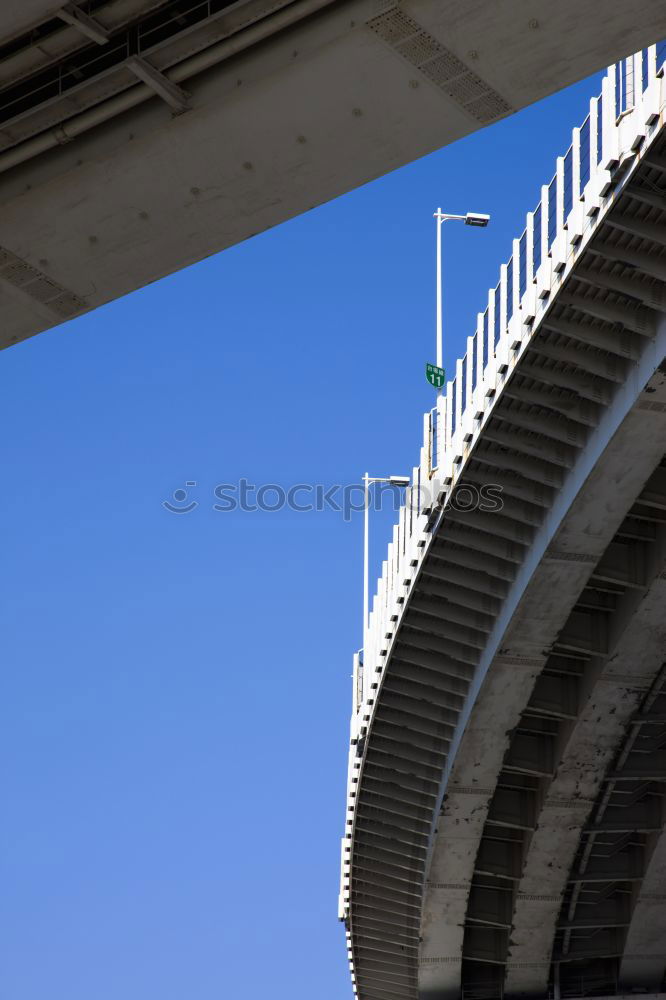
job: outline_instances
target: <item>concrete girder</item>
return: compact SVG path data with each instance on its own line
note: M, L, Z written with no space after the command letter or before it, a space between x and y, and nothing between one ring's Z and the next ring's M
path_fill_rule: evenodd
M626 545L615 541L608 546L603 558L595 568L592 578L595 581L605 581L619 585L623 587L642 588L647 585L647 567L644 548L640 543Z
M521 430L506 430L497 426L499 414L484 429L485 439L491 442L514 450L520 454L546 462L561 469L570 469L575 461L577 449L553 440L535 432L525 432Z
M401 716L406 716L401 722L412 724L412 717L421 723L430 727L430 731L435 732L434 725L440 726L446 730L453 730L457 722L457 714L454 710L439 706L414 700L399 698L392 699L387 697L387 719L400 725ZM418 792L419 799L423 796L423 792ZM432 797L431 792L428 797Z
M379 806L373 807L365 802L358 810L358 821L361 825L365 824L367 828L379 831L384 835L388 835L400 840L406 840L410 843L427 843L430 825L428 821L417 816L414 830L410 824L407 817L394 810L386 818ZM370 887L368 891L377 894L390 889L387 881L383 885ZM359 881L367 880L369 887L372 881L369 874L364 872ZM398 892L408 893L410 889L401 881ZM414 906L420 911L420 902Z
M444 621L466 626L479 632L488 632L492 627L493 619L490 615L477 612L456 604L452 594L448 600L444 599L417 595L410 600L410 609L437 617L441 617Z
M545 671L538 677L531 695L529 703L530 711L562 720L568 719L573 721L577 717L578 699L578 677L570 675L555 675Z
M476 589L460 583L455 584L443 582L434 576L423 576L422 581L424 593L452 601L460 606L485 615L495 616L499 609L499 599L491 596L486 593L481 593Z
M662 610L666 592L666 581L657 578L639 606L625 622L625 629L613 650L613 658L607 660L589 689L579 717L569 734L563 754L542 804L537 826L527 852L514 906L510 948L507 956L506 991L518 996L539 994L547 989L553 943L564 893L582 832L592 811L597 795L632 717L643 695L628 679L634 677L644 684L658 674L666 645L666 625L662 624ZM606 719L604 728L600 729L598 722L600 715Z
M626 331L619 333L614 328L602 328L570 318L548 314L544 321L544 327L565 336L582 345L593 347L629 360L636 360L640 354L640 346L636 344L631 334ZM616 282L615 275L610 278L604 274L579 267L576 271L576 279L602 287L610 287L605 284L606 279ZM649 299L649 293L645 291L644 295ZM626 281L626 287L633 283ZM654 304L651 299L648 304Z
M457 563L451 563L448 559L456 557L450 554L447 560L447 554L433 546L433 556L428 565L428 574L440 580L463 586L473 590L499 597L504 597L507 589L507 584L511 577L505 563L498 560L485 561L481 558L473 560L472 564L462 567Z
M450 637L444 638L440 635L429 634L421 629L415 628L408 618L402 627L397 640L401 645L414 647L439 653L463 664L473 665L476 661L476 654L474 648L463 642L456 641Z
M664 886L666 882L666 832L662 826L655 844L633 910L619 972L620 985L633 989L657 990L661 987L666 969L666 908L664 904Z
M517 524L526 525L530 528L538 528L543 520L544 510L542 506L521 499L517 499L507 490L502 489L499 498L502 507L496 511L484 511L480 513L496 513L506 520ZM493 484L494 487L501 484Z
M521 410L503 402L496 407L495 413L499 419L520 429L536 431L548 438L578 448L582 447L586 438L584 426L565 417L546 416L529 411Z
M476 532L507 540L521 546L529 545L533 536L535 524L531 518L517 520L512 517L511 513L505 514L503 508L499 511L470 510L466 511L453 508L449 513L450 523L463 525Z
M436 615L431 612L427 614L422 614L415 608L410 607L407 622L411 630L415 629L427 635L432 635L451 642L470 650L483 648L486 641L486 634L482 631L459 625L440 615Z
M651 150L649 154L646 158L646 165L662 173L666 172L666 159L663 155Z
M661 211L666 211L666 192L660 192L652 188L639 185L631 185L627 192L630 198L642 204L648 205ZM656 167L657 163L651 158L647 162L648 166Z
M552 385L545 387L541 384L538 389L525 385L525 380L519 375L514 375L505 386L502 394L526 403L536 405L549 412L563 415L568 419L573 420L587 427L595 427L599 421L601 406L597 403L591 402L558 387Z
M504 787L497 786L488 810L488 823L493 825L526 831L534 829L536 812L534 805L534 798L527 789ZM472 912L477 920L476 909L470 905L468 909L468 918ZM505 926L510 927L511 923L511 911L509 905L508 916ZM504 893L508 893L508 889L503 889Z
M647 250L638 249L628 246L622 240L612 243L606 238L596 238L590 245L590 251L593 255L601 257L602 259L624 263L648 276L656 278L661 281L666 281L666 258Z
M664 223L645 220L625 212L617 212L610 215L606 221L610 227L651 242L661 249L666 243L666 227Z
M662 312L666 311L666 283L655 279L647 281L628 273L619 274L581 266L576 272L577 279L596 288L604 289L625 295L636 300L652 310ZM622 349L622 343L627 341L626 333L618 335L617 348L613 347L613 333L605 331L596 346L619 353ZM635 345L631 345L628 352L624 356L634 359L639 350ZM608 338L608 344L604 345L605 338Z
M503 771L535 776L539 778L551 778L553 774L555 763L553 739L549 734L527 734L519 730L514 734L507 750L503 764Z
M396 679L419 683L423 680L445 692L448 700L453 696L458 696L462 699L465 695L473 672L468 663L459 659L451 659L451 652L448 656L442 652L433 652L431 647L427 646L421 634L413 631L400 637L397 652L397 669L395 675ZM426 676L422 676L424 671Z
M571 346L546 342L542 342L534 347L534 353L542 358L576 367L586 374L612 382L619 383L624 380L628 367L628 362L623 359L600 354L597 350L587 350L581 346Z
M509 568L512 564L519 565L523 556L524 544L517 543L501 538L497 538L485 532L471 528L469 520L462 522L451 518L446 521L440 533L443 539L449 539L453 541L462 549L468 549L508 564L505 571L508 575L511 571Z
M391 901L395 892L403 897L405 907L411 907L417 914L420 909L420 893L416 885L412 886L398 879L391 879L384 874L372 877L367 873L364 878L357 881L355 887L362 895L381 900Z
M433 749L441 749L444 753L448 749L455 725L443 719L428 719L416 712L411 712L403 708L402 710L388 709L377 728L377 732L391 738L394 727L403 728L409 728L414 734L420 745L431 745ZM366 799L369 805L373 805L374 801L373 795ZM418 816L418 810L413 814Z
M106 45L109 40L109 33L101 24L74 4L71 4L60 8L55 12L57 17L71 26L74 27L85 36L100 45Z
M563 370L552 364L537 364L526 361L521 364L521 374L547 386L554 385L574 392L584 399L606 406L610 403L612 396L612 388L601 379L586 375L578 371Z
M508 496L542 510L548 510L553 500L553 490L517 474L512 475L493 467L491 472L485 467L481 458L475 455L475 459L466 467L464 483L468 481L478 486L489 485L501 487L503 501Z
M496 447L485 439L480 442L475 454L476 460L493 469L505 472L515 473L526 479L530 479L540 487L553 490L561 485L563 478L562 468L551 463L543 460L514 452L505 447Z
M405 851L401 845L392 845L390 841L381 838L361 835L359 839L359 856L370 859L375 863L382 862L394 869L400 869L413 874L421 881L424 862L423 851ZM377 912L372 909L365 913L360 907L358 917L367 925L371 923L375 926L381 927L384 922L377 919ZM414 929L418 929L418 920L408 917L405 913L404 926ZM416 950L413 942L414 938L412 933L410 940L412 950Z
M398 637L399 649L396 649L398 661L405 663L411 677L415 676L410 667L416 666L422 670L435 672L441 679L441 685L445 684L448 695L464 691L463 683L468 683L473 673L473 668L467 663L455 660L441 652L434 652L428 647L420 634L410 632ZM399 669L395 676L402 676Z
M519 877L520 867L511 868L509 847L505 863L479 857L478 850L494 788L508 742L498 740L497 734L514 730L520 715L517 706L526 704L547 657L542 652L551 633L553 643L570 612L570 605L585 583L636 496L660 457L657 433L650 442L643 440L640 417L635 412L625 425L623 435L613 437L612 462L619 475L618 488L611 501L616 513L605 523L603 538L599 532L597 477L610 473L598 464L587 485L571 506L571 523L584 532L578 540L562 531L552 550L557 559L561 553L597 550L592 565L575 561L542 562L539 574L556 573L548 582L532 577L534 626L530 627L524 618L517 619L503 642L507 665L502 669L502 656L486 676L485 687L477 693L463 742L459 744L451 766L448 788L479 786L479 794L464 818L449 812L449 797L445 801L431 863L429 883L461 886L460 890L438 891L436 897L427 885L422 928L422 956L456 956L462 948L467 899L463 886L471 884L474 872ZM423 998L455 996L460 988L460 967L454 961L422 966L420 983ZM489 714L487 728L480 722L484 706ZM641 458L633 451L638 442ZM554 615L557 602L561 601L560 610ZM512 661L523 661L520 669Z
M135 76L149 87L177 114L181 114L190 109L191 105L191 95L181 87L175 84L146 60L136 56L132 56L126 62L127 67Z
M643 337L651 337L654 333L656 318L653 310L641 305L637 305L633 307L583 294L579 292L570 292L564 291L558 297L559 303L609 323L620 324L629 330ZM663 231L666 242L666 226Z

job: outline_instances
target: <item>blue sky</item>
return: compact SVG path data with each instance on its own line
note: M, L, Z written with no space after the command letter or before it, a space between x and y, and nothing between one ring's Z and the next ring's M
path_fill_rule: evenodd
M337 1000L351 995L342 930L336 921L340 837L343 825L352 651L360 644L362 514L347 523L336 513L214 511L214 487L221 483L350 483L363 474L408 473L417 460L423 413L433 402L423 363L434 360L434 210L490 212L487 231L452 225L444 230L445 363L450 370L524 221L600 85L599 76L361 189L69 324L14 347L0 356L4 456L1 717L0 936L3 942L0 1000L211 1000L229 996L252 1000ZM372 519L373 578L389 535L389 513ZM161 505L188 481L195 511L173 515Z

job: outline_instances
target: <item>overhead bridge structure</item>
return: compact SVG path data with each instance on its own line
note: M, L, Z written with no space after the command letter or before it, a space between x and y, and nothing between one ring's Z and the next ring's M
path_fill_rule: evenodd
M87 311L305 211L530 104L666 33L666 6L659 0L604 0L603 13L577 0L196 0L3 0L0 7L0 348Z
M606 996L665 993L666 951L666 139L663 50L652 46L612 67L533 213L506 264L437 408L425 418L424 444L383 567L360 653L355 658L346 828L342 843L341 919L345 922L354 991L360 1000L424 1000Z

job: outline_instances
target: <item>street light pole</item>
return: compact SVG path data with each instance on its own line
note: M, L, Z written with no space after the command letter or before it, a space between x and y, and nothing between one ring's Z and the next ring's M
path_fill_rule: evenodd
M364 583L363 628L362 643L364 643L364 631L368 624L369 612L369 486L370 480L367 471L363 477L364 485Z
M462 221L467 225L478 227L486 227L491 219L489 215L477 213L468 213L464 215L459 215L442 213L439 207L434 215L437 226L436 259L437 278L436 285L436 362L437 368L443 368L443 341L442 318L442 269L441 246L441 233L442 223L446 221ZM442 387L438 387L438 395L442 394Z
M411 479L405 476L370 477L367 472L363 475L364 491L364 544L363 567L363 626L362 641L365 642L365 631L369 622L369 503L370 483L387 482L394 486L408 487Z
M437 276L436 285L437 294L436 297L436 364L438 368L443 368L443 347L442 324L442 273L441 250L441 230L444 217L439 207L435 216L437 223L437 236L436 259ZM441 395L441 387L437 392Z

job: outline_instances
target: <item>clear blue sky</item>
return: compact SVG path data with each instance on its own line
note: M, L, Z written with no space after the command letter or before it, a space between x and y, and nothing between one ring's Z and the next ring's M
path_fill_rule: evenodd
M352 651L360 644L362 517L346 524L338 513L223 513L212 510L217 483L353 482L367 469L374 475L408 472L417 460L424 410L433 403L423 364L434 359L434 210L491 212L490 229L445 228L446 366L458 355L529 211L600 85L598 77L270 232L0 355L4 460L2 618L0 897L0 1000L313 1000L351 997L342 930L336 920L340 836L343 826ZM161 505L189 480L197 510L171 515ZM373 516L373 576L389 535L387 517Z

